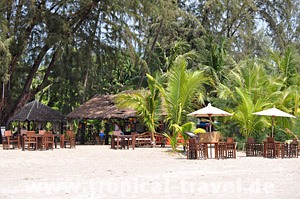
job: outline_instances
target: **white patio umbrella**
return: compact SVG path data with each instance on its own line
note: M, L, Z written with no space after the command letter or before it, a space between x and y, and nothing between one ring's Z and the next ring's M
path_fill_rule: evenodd
M272 118L272 136L271 134L272 138L274 134L274 129L275 117L283 117L296 118L296 117L292 115L278 109L274 107L272 108L261 111L253 113L252 114L256 115L267 116L271 116Z
M215 107L210 104L212 103L209 103L208 106L207 106L196 111L189 114L188 114L189 116L200 117L209 117L210 123L212 123L212 119L210 119L214 116L232 116L232 114L230 113ZM210 133L211 131L211 124L210 126Z

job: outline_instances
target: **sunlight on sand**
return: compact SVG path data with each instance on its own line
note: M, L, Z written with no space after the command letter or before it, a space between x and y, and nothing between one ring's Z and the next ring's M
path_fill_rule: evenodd
M106 146L76 146L76 149L58 149L41 151L2 150L2 145L0 151L0 169L1 175L0 198L29 198L33 197L50 198L157 198L198 198L202 197L209 198L239 198L244 195L248 198L298 198L300 191L298 187L300 180L300 172L299 168L300 158L286 159L267 159L260 157L245 157L245 153L238 151L236 159L218 160L213 159L203 160L187 160L183 153L177 154L170 153L170 148L140 148L125 150L113 150Z

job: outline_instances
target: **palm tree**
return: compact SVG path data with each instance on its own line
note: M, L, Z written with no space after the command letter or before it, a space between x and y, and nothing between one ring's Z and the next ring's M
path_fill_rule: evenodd
M236 120L237 124L239 125L241 134L246 138L250 137L254 134L258 134L258 133L263 126L264 125L262 117L258 117L252 114L254 112L257 110L262 110L264 106L265 107L271 103L268 103L264 100L258 100L254 102L253 98L251 98L251 96L247 90L240 88L236 88L236 93L239 100L236 107L235 113L233 119Z
M178 56L173 63L170 69L166 74L166 81L164 85L155 80L152 76L148 75L148 78L155 82L158 89L159 89L163 96L167 113L166 121L168 124L172 132L171 134L165 134L169 139L171 143L173 151L175 151L177 146L177 142L179 133L178 128L175 128L175 126L182 126L186 120L186 116L190 111L193 100L203 101L205 91L204 84L209 84L209 78L207 78L203 72L199 71L195 71L187 70L187 63L186 59L182 56Z
M240 128L240 133L246 138L255 134L257 134L265 127L269 127L271 124L267 118L255 116L251 113L260 111L266 108L269 108L275 105L283 110L288 110L295 98L294 93L294 89L291 87L285 90L284 81L277 75L268 74L269 71L265 68L266 65L254 60L247 60L238 64L235 69L228 74L226 81L218 84L217 89L218 97L224 99L233 101L234 112L235 112L233 119ZM283 126L286 126L291 123L282 122Z
M144 124L149 130L151 133L151 141L153 146L155 146L155 142L154 135L159 124L159 121L162 120L162 116L161 97L159 90L155 87L155 82L150 79L148 79L148 89L150 90L141 90L130 93L122 93L117 96L116 101L119 107L128 107L132 108L137 111L138 116L141 118ZM160 77L157 74L155 79L159 82Z
M273 72L281 76L281 77L284 81L286 86L295 85L299 85L299 81L300 63L299 55L295 49L293 48L287 48L282 54L278 52L271 51L270 53L270 57L273 63L275 63L274 68L276 68L277 69Z

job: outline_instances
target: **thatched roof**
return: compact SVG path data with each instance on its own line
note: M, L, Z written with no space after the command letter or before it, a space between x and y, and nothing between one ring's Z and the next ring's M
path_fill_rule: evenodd
M21 108L21 110L14 115L14 116L9 119L10 123L12 121L28 121L47 122L59 122L63 120L64 120L65 116L63 114L56 110L54 110L50 107L43 104L37 101L32 101Z
M68 119L123 119L131 117L136 117L136 111L135 111L131 109L124 109L118 108L114 102L114 97L115 99L116 95L98 95L86 102L70 113L67 116Z

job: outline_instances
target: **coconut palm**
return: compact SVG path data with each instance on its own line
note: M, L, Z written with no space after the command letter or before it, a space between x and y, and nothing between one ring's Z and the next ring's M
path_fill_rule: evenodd
M209 78L205 76L203 72L199 71L195 71L187 70L187 63L186 59L182 56L178 56L173 63L170 69L166 74L166 81L164 85L155 80L152 76L148 75L148 78L156 82L156 87L159 89L163 96L167 113L166 120L169 125L171 132L170 134L165 134L170 140L173 151L176 150L179 132L175 126L176 125L181 126L186 120L186 116L190 111L193 100L203 101L205 90L204 85L209 83Z
M284 82L278 75L270 75L266 69L264 64L252 60L248 60L237 65L235 69L228 74L227 81L222 84L218 84L217 92L219 97L223 99L228 99L233 101L235 112L233 119L234 119L240 128L241 134L246 138L260 132L263 127L269 127L271 124L267 118L262 117L258 117L252 114L254 112L269 108L275 105L286 111L291 107L290 103L294 101L295 97L294 95L293 88L285 89ZM291 125L287 122L282 122L283 126Z
M140 117L143 123L148 129L151 133L151 140L153 145L155 146L155 142L154 135L159 124L159 122L162 118L162 116L161 111L162 113L161 104L161 96L158 89L155 86L155 82L150 79L148 79L148 89L150 90L141 90L129 93L122 93L117 96L116 101L119 107L128 107L132 108L137 111L138 116ZM156 79L159 82L160 77L157 74Z
M299 81L300 63L299 55L295 49L293 48L287 48L283 53L271 51L270 54L270 58L274 64L276 70L273 72L281 76L281 77L284 81L286 86L295 85L299 85Z

